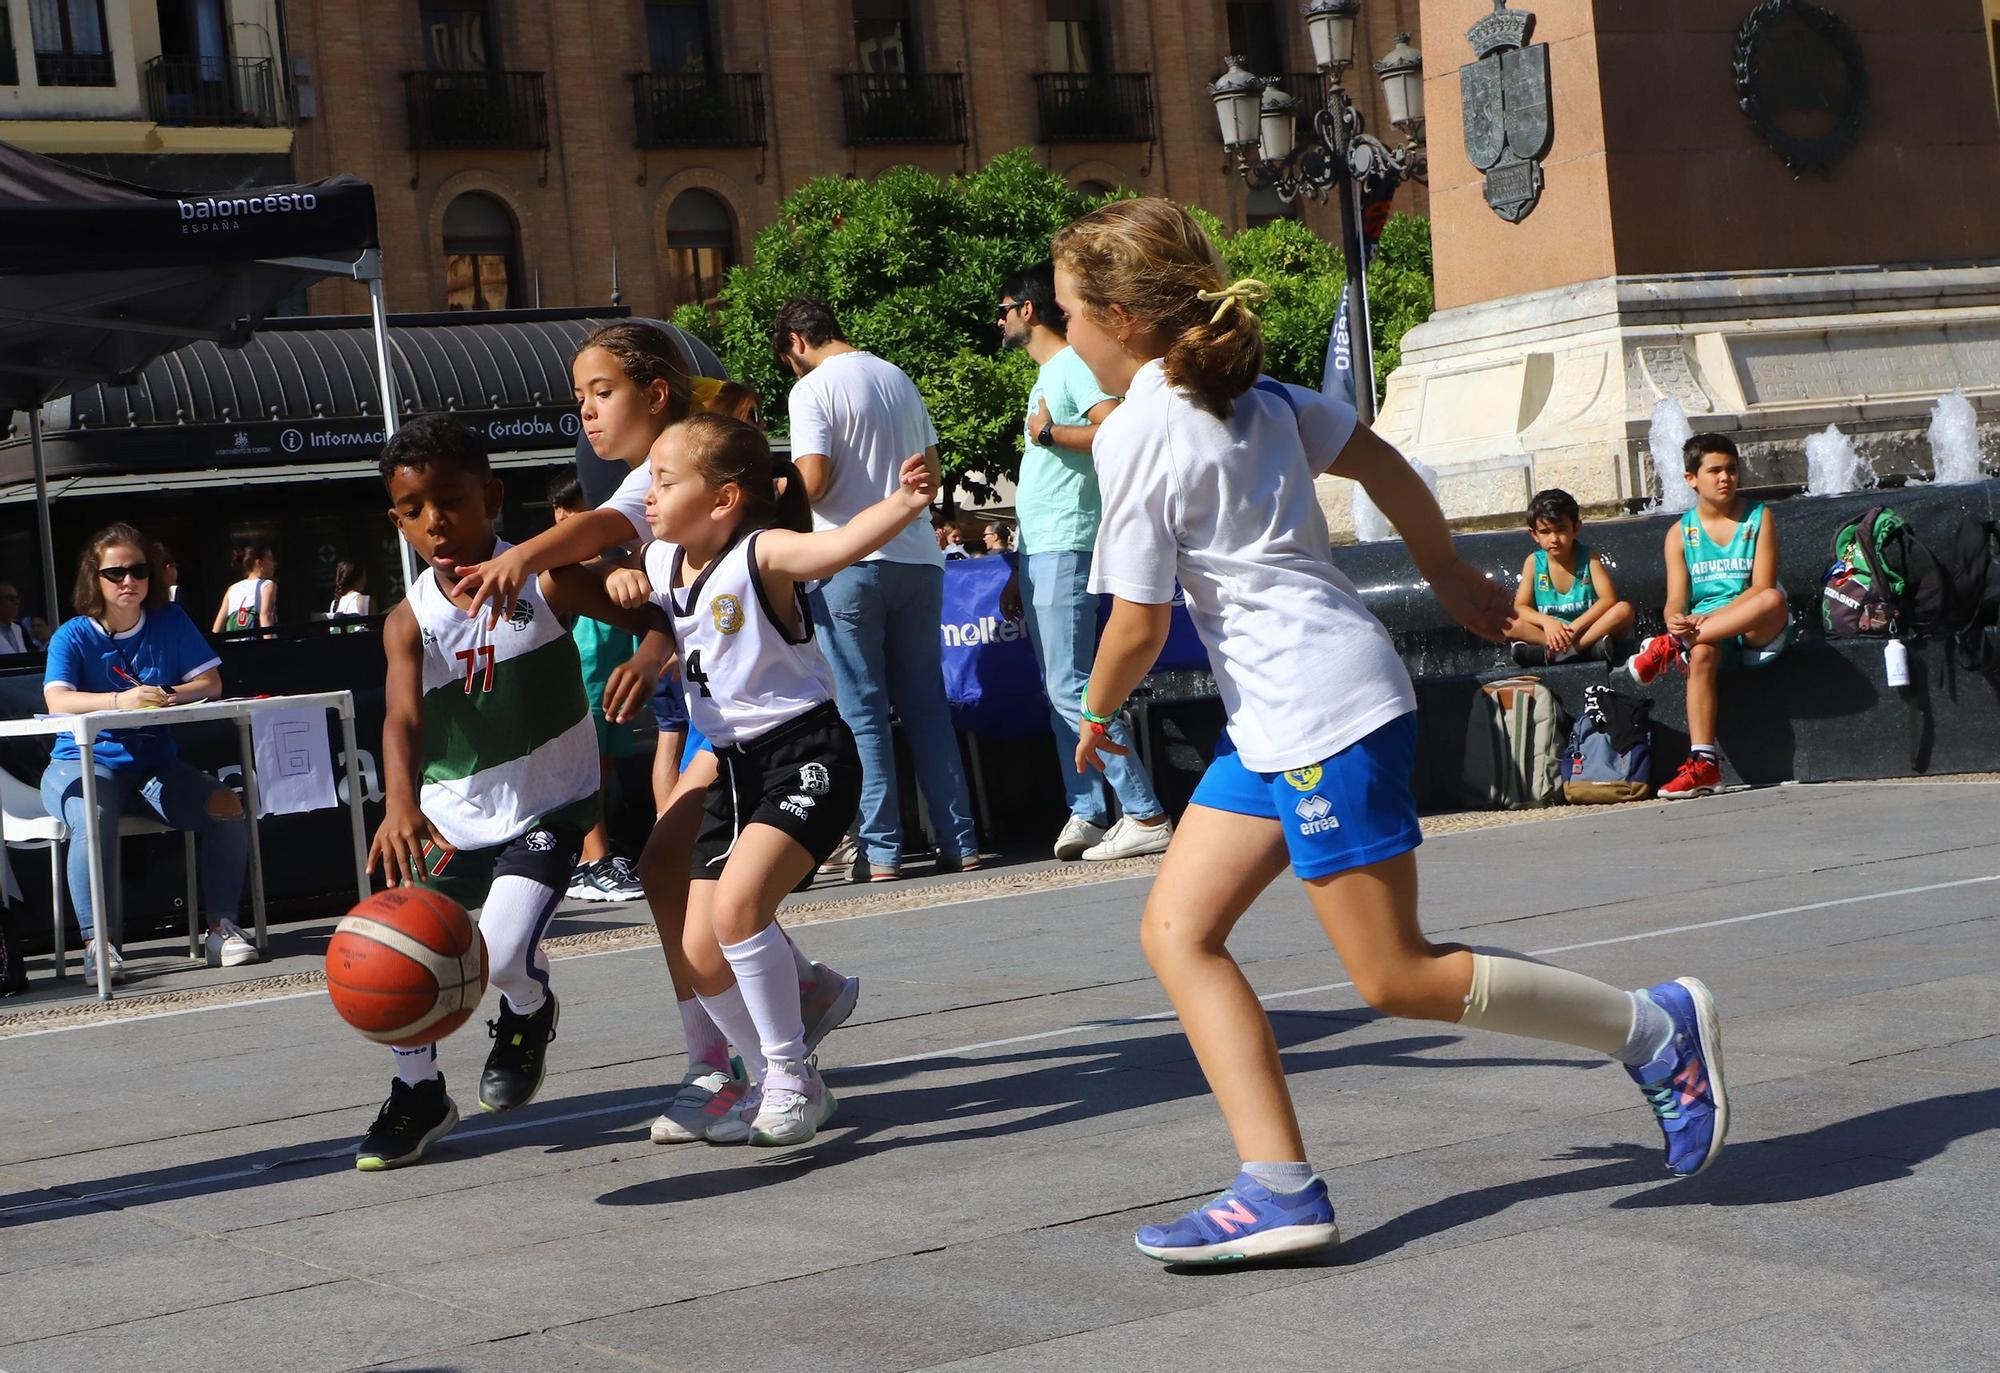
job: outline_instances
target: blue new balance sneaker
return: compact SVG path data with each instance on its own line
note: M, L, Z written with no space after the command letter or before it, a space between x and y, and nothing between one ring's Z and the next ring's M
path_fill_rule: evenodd
M1246 1174L1238 1174L1227 1191L1167 1225L1141 1227L1135 1237L1136 1248L1149 1257L1168 1263L1210 1263L1241 1262L1329 1250L1340 1242L1334 1212L1324 1181L1317 1178L1306 1188L1294 1194L1274 1194Z
M1721 1039L1713 995L1699 979L1685 977L1647 989L1644 994L1666 1011L1674 1024L1673 1038L1659 1056L1643 1067L1627 1069L1659 1119L1665 1138L1667 1168L1679 1177L1693 1177L1709 1166L1723 1147L1729 1121Z

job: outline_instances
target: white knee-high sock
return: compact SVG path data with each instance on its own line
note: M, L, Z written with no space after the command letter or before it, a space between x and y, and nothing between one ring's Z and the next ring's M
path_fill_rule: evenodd
M414 1048L391 1047L399 1080L410 1086L417 1086L438 1077L436 1046L435 1043Z
M1460 1024L1530 1038L1567 1043L1619 1058L1633 1050L1638 1012L1635 995L1583 975L1500 951L1473 953L1473 981Z
M802 951L796 943L786 936L786 940L795 964L797 980L802 988L810 985L816 976L813 963ZM773 928L777 928L774 921Z
M739 989L758 1032L760 1050L767 1065L804 1060L806 1056L797 971L785 932L774 922L746 941L723 945L721 950L735 972Z
M763 1070L757 1027L745 1002L739 980L718 994L697 993L701 1006L719 1029L740 1052L748 1074L753 1080L762 1080Z
M726 1069L729 1063L730 1047L727 1037L707 1010L698 995L677 1002L685 1037L687 1058L691 1070L697 1065L709 1068Z
M489 980L502 991L509 1006L518 1014L531 1014L540 1009L549 991L549 961L540 947L541 937L562 896L562 891L519 875L503 875L494 879L477 921L488 950Z

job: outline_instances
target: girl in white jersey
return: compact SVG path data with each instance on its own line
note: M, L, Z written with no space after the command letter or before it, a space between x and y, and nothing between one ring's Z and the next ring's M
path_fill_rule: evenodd
M239 577L225 593L212 624L212 632L219 634L269 628L275 624L275 574L277 563L274 551L267 545L251 544L237 547L232 553L232 564Z
M1306 1252L1338 1243L1331 1200L1309 1163L1263 1006L1225 947L1232 926L1269 883L1291 866L1361 996L1386 1014L1442 1020L1587 1047L1624 1061L1659 1116L1673 1173L1698 1173L1721 1147L1727 1122L1719 1035L1711 995L1692 977L1631 993L1502 951L1430 944L1417 924L1417 814L1410 786L1416 731L1412 685L1385 632L1334 565L1312 478L1323 471L1357 480L1397 527L1433 592L1466 627L1498 641L1510 619L1507 595L1455 555L1439 508L1413 470L1339 402L1259 377L1264 347L1251 303L1268 293L1258 281L1228 283L1213 247L1187 212L1163 200L1126 200L1092 211L1053 241L1057 297L1071 322L1069 340L1106 392L1126 399L1103 427L1094 450L1104 502L1091 588L1115 597L1083 704L1080 769L1115 747L1102 732L1164 645L1176 579L1211 659L1229 728L1168 849L1143 917L1142 943L1218 1100L1242 1164L1227 1192L1172 1222L1139 1230L1139 1250L1167 1262L1216 1262Z
M792 951L774 921L778 902L827 857L858 810L861 780L854 740L834 705L834 678L813 640L801 583L826 578L884 545L928 507L938 476L921 454L904 463L899 493L864 510L842 528L815 533L803 481L792 465L775 461L761 431L733 418L703 414L667 430L653 447L647 515L656 539L645 555L655 600L673 619L693 725L712 742L723 776L707 793L706 817L693 852L689 928L712 928L734 981L724 986L699 976L695 986L705 1007L739 1050L761 1048L762 1081L705 1131L710 1142L785 1145L809 1140L835 1108L808 1050Z
M454 592L498 609L509 606L533 577L548 569L588 561L617 548L642 547L654 538L646 513L650 450L664 432L687 418L699 400L733 401L725 386L690 376L677 344L665 330L636 320L602 326L586 337L571 363L581 427L598 456L628 465L630 475L604 504L464 569ZM705 792L718 774L713 753L703 749L691 753L667 797L638 864L669 971L686 1042L686 1072L649 1132L655 1144L699 1141L710 1124L739 1103L749 1083L732 1058L730 1042L694 994L696 971L682 950L687 944L702 952L708 986L727 986L732 977L706 925L687 925L688 862L701 822ZM792 945L809 1044L812 1048L850 1016L858 1000L860 981L808 959ZM606 586L627 608L642 604L652 590L641 573L631 570L613 573ZM746 1057L754 1057L755 1042L735 1046Z

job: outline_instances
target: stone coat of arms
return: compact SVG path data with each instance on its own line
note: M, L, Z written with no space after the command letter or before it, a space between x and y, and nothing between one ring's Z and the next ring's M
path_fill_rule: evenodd
M1507 10L1507 0L1494 0L1494 11L1471 26L1467 36L1478 59L1460 68L1465 145L1469 160L1485 174L1485 198L1494 212L1509 222L1520 222L1534 209L1544 183L1540 160L1552 141L1551 88L1547 44L1528 45L1535 19L1531 12Z

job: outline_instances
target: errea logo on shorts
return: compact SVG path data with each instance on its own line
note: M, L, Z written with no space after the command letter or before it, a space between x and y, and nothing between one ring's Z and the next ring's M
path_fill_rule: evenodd
M802 820L809 818L809 812L817 803L815 797L801 793L794 793L780 803L780 809L793 815Z
M1295 813L1301 821L1300 832L1304 835L1313 835L1338 829L1340 825L1337 817L1332 814L1332 806L1323 796L1310 795L1300 799L1295 806Z

